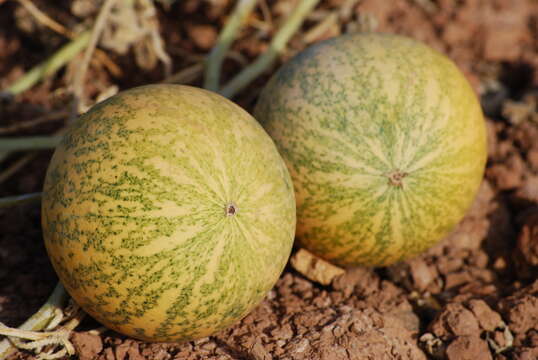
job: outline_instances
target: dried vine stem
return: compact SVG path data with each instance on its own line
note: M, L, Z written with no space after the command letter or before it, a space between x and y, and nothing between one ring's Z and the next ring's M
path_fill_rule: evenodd
M73 33L62 25L51 18L40 10L32 1L28 0L16 0L34 17L35 17L37 21L48 27L54 31L63 35L70 38L74 38L74 33Z
M184 84L189 83L193 81L198 78L201 73L202 73L204 68L203 64L200 62L187 67L176 73L166 78L161 82L166 83L171 83Z
M70 39L74 39L77 34L56 21L42 11L30 0L17 0L35 19L45 26L58 33ZM106 53L99 49L95 50L96 59L100 62L115 76L120 76L122 72L118 65L114 63Z
M68 116L68 112L64 110L59 111L45 114L33 119L25 121L20 121L0 128L0 135L14 133L24 129L27 129L40 124L48 122L57 121L61 120Z
M318 4L319 0L301 0L282 26L275 35L269 45L268 49L251 64L244 69L227 84L220 92L224 96L230 98L235 95L249 84L272 65L277 56L284 50L286 45L289 40L296 32L302 24L304 20L314 7Z
M61 140L61 136L52 136L39 136L31 137L9 138L4 138L0 139L0 162L4 160L11 152L18 151L35 150L54 149ZM0 174L0 184L21 168L33 158L36 154L27 154L27 155L19 159L10 167ZM62 129L60 133L64 130Z
M36 157L36 153L29 153L31 154L26 154L18 159L5 170L4 171L0 173L0 184L4 183L6 181L25 166L32 160ZM1 153L4 154L6 153Z
M28 89L44 78L53 74L71 60L78 54L88 45L91 35L89 31L85 31L80 34L74 39L61 48L48 59L33 68L14 83L2 92L4 96L8 95L16 95Z
M219 87L221 69L222 63L232 43L235 39L239 30L253 10L258 0L239 0L227 22L218 37L217 42L209 54L206 61L206 68L204 82L204 88L213 91L217 91Z
M67 128L65 126L55 132L50 136L25 137L17 138L6 138L0 139L0 162L1 162L14 151L27 150L32 150L53 149L61 140L61 136ZM14 163L2 173L0 173L0 183L1 183L11 176L33 158L37 155L35 153L31 153L24 156Z
M0 198L0 208L10 207L13 206L38 200L41 198L41 193L28 193L30 194L25 194L23 195Z
M43 306L33 315L24 322L17 330L22 332L29 331L36 332L45 329L51 325L56 326L58 323L59 314L62 313L62 309L65 304L67 299L67 295L62 284L58 283L54 290ZM9 338L7 338L0 341L0 358L5 358L15 350L12 343ZM13 334L12 328L0 327L0 334L4 335Z
M96 48L99 39L106 24L107 18L111 11L114 4L115 4L116 0L106 0L101 9L96 19L95 24L91 32L91 35L83 57L82 61L73 81L73 91L75 98L75 105L77 112L77 114L85 110L84 108L83 94L84 90L83 85L88 67L92 56Z
M61 139L61 136L37 136L35 137L5 138L0 138L0 163L13 151L36 150L51 149L57 146ZM7 175L5 173L10 173L13 169L17 169L30 160L31 153L12 165L12 167L0 174L0 183L7 177L11 176L11 174ZM61 128L60 134L63 130Z
M53 149L58 145L62 138L61 136L33 136L29 137L11 138L6 138L0 139L0 152L6 152L26 150L32 150Z

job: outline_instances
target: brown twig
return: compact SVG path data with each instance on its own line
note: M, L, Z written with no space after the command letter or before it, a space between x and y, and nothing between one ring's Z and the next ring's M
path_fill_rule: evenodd
M158 26L158 22L156 16L156 9L153 1L147 0L141 0L141 4L145 7L145 11L147 15L146 19L151 25L149 34L152 46L156 56L163 63L164 67L164 72L165 78L171 76L172 70L172 61L165 49L164 42L159 32Z
M12 176L16 173L32 160L36 157L37 153L31 153L25 155L18 159L5 170L4 171L0 173L0 184L4 183L6 181Z
M0 208L4 208L16 206L22 204L28 203L41 200L42 193L30 193L28 194L18 195L0 198ZM0 347L0 356L1 354L1 345Z
M170 76L163 80L164 83L170 83L185 84L190 83L198 78L202 74L204 69L204 65L201 61L185 68L178 72Z
M50 28L54 31L63 35L69 38L75 37L75 34L73 32L51 18L34 5L34 3L29 0L17 0L25 9L41 23L46 26Z
M105 52L100 49L95 49L95 59L104 65L113 76L117 77L121 77L123 74L123 72L119 66L108 56L106 52Z
M334 26L338 25L338 16L336 12L331 12L322 20L303 35L303 39L306 44L312 43L316 41L326 32Z
M0 173L0 184L4 182L25 166L29 162L38 154L34 152L35 153L30 153L22 157L17 160L9 167L7 169ZM63 127L57 131L50 137L42 137L38 140L38 144L33 144L29 149L49 149L53 148L52 144L59 141L59 139L53 135L62 135L66 131L67 127ZM0 159L1 162L5 156L10 153L14 149L9 149L5 152L0 152L0 155L4 155L4 157ZM25 149L24 145L28 149L28 140L23 141L23 146L17 146L18 149ZM35 136L32 140L36 141ZM5 141L1 142L6 145Z
M30 0L17 0L35 19L52 30L70 39L73 39L78 35L50 17L42 11ZM122 75L122 72L118 65L115 64L105 52L99 49L95 50L96 61L101 62L113 75L118 77Z
M42 115L42 116L27 121L14 123L14 124L3 127L0 128L0 134L4 135L7 134L14 133L21 130L30 128L37 125L48 122L60 120L66 118L69 114L69 112L64 110L60 111Z
M267 0L262 0L259 2L259 6L261 10L264 21L271 29L273 26L273 21L271 11L267 3Z
M77 113L83 112L84 103L83 96L84 92L83 85L90 61L96 47L97 43L106 23L107 18L116 0L106 0L101 9L96 19L94 27L92 31L90 39L79 68L75 76L73 83L73 91L75 98L75 108Z

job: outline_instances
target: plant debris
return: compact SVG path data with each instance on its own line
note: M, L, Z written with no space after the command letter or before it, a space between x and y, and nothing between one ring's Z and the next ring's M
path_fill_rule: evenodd
M473 359L538 359L538 83L538 3L533 0L496 1L326 0L319 2L275 59L275 64L265 69L257 78L235 94L234 100L250 112L261 87L278 66L310 43L348 32L370 30L410 35L447 54L462 69L481 98L488 125L488 169L478 195L466 217L446 239L417 258L383 269L354 268L325 278L310 274L294 260L262 303L239 323L216 335L188 343L145 343L104 329L87 316L69 338L81 360L174 359L258 359ZM233 9L234 2L226 0L145 1L118 1L110 15L82 85L84 94L91 104L121 89L168 80L203 85L204 61ZM39 204L32 202L0 211L0 321L13 328L25 320L46 300L57 281L48 259L41 238ZM52 135L63 128L72 100L70 89L81 55L72 54L67 63L13 96L0 98L0 136ZM0 90L8 89L37 65L54 56L70 39L38 21L17 1L0 1ZM265 52L298 0L259 0L223 59L220 78L223 86ZM0 154L1 197L40 192L51 152ZM35 0L31 2L42 12L75 35L90 30L103 2L76 0L67 5ZM9 359L36 359L34 352L22 350Z

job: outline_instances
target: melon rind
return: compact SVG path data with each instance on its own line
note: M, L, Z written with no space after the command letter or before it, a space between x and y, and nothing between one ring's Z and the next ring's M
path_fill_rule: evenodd
M440 240L461 220L474 198L483 176L486 160L486 131L481 107L473 90L458 68L445 56L417 41L401 36L385 34L349 34L323 41L304 50L283 66L271 79L261 94L254 115L275 141L289 169L295 186L297 206L297 238L301 245L317 255L341 266L373 265L384 266L417 255Z
M136 338L151 341L186 341L210 335L238 321L260 302L279 277L290 255L295 229L295 204L292 184L287 170L272 141L263 129L246 111L219 95L197 88L175 85L152 85L125 91L95 106L74 123L53 155L45 181L42 206L42 221L45 244L53 266L68 292L85 311L111 329Z

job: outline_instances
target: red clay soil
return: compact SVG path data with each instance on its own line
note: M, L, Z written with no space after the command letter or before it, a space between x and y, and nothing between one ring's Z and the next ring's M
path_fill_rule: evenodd
M375 269L353 268L326 287L310 281L289 267L262 303L240 323L214 336L188 343L154 344L133 340L112 332L94 333L99 323L87 318L71 337L81 360L196 359L241 359L258 360L281 359L343 359L430 359L471 360L538 359L538 2L531 0L437 0L396 0L392 1L362 0L336 27L330 28L314 40L332 36L351 28L368 25L378 31L406 34L424 41L450 56L464 71L481 97L488 123L489 159L485 178L473 207L452 234L422 256L388 268ZM48 261L41 238L39 204L29 204L0 212L0 322L16 326L38 308L54 287L56 279ZM203 54L212 46L229 6L227 1L216 1L213 6L194 0L159 9L164 40L173 56L176 70L181 70L186 52ZM25 33L13 15L17 6L5 3L0 8L0 86L6 85L57 47L55 37ZM40 84L13 101L0 104L0 127L58 109L64 100L61 93L54 92L61 80L56 79ZM51 153L46 151L33 159L13 178L0 186L0 196L39 191ZM96 82L88 85L88 92L95 92L103 84L117 83L122 88L159 80L160 70L141 72L130 64L127 56L119 56L114 59L123 66L124 76L115 79L103 70L103 74L95 74ZM269 37L244 36L233 48L249 60L265 49ZM250 111L267 74L236 99ZM15 134L46 134L58 128L58 123L50 122L37 128ZM326 0L318 8L333 11L347 2L343 0ZM269 8L275 17L287 1L268 1ZM306 45L302 37L295 37L290 44L290 54ZM47 7L60 18L70 9L64 5ZM10 359L34 359L30 353L19 352ZM225 69L231 73L238 70L237 62L228 62ZM187 19L177 31L177 18ZM316 22L310 19L305 26L306 31Z

